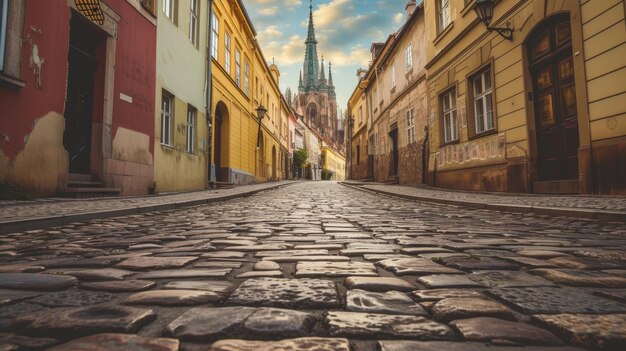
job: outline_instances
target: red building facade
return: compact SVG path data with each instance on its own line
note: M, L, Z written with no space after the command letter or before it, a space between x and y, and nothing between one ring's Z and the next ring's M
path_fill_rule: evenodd
M129 0L99 0L101 11L98 17L88 17L79 10L80 1L34 1L0 0L5 16L0 16L0 30L5 39L0 42L0 179L39 196L47 196L69 191L77 184L98 184L110 190L118 190L121 195L146 194L153 182L153 163L156 56L156 23L153 1Z

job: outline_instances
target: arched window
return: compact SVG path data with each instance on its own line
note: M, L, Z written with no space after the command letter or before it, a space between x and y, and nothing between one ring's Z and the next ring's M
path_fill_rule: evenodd
M307 116L310 122L312 123L316 123L317 119L317 114L318 114L317 110L317 106L315 104L311 103L307 108Z

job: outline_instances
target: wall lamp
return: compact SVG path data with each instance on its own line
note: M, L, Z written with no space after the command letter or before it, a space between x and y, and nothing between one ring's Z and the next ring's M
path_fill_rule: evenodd
M493 16L494 0L477 0L474 4L473 8L476 13L478 18L486 27L489 32L495 31L504 38L508 40L512 41L513 37L513 29L510 22L506 22L506 28L499 28L490 26Z

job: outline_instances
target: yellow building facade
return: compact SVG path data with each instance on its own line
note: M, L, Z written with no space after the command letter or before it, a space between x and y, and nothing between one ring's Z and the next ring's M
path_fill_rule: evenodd
M367 72L362 69L359 73L359 83L355 88L348 101L347 111L349 116L347 145L347 149L350 154L348 156L348 176L350 179L361 180L368 177L368 110L364 90L365 89L361 84Z
M485 191L626 194L626 106L623 102L626 97L626 37L624 0L580 0L564 1L542 0L503 0L495 2L490 27L512 29L510 38L507 32L488 31L472 9L476 1L424 0L427 40L429 142L428 183L443 187Z
M335 150L324 143L323 142L321 147L322 163L322 170L333 172L331 174L330 180L341 181L345 180L346 161L345 156Z
M205 189L208 185L208 169L207 165L209 145L208 136L208 123L205 112L206 100L206 57L208 25L207 2L196 0L159 0L157 8L158 15L157 38L157 60L154 177L157 191L184 191Z
M280 179L280 137L282 121L279 81L280 74L276 66L269 67L256 40L256 32L241 1L214 0L213 5L212 21L210 32L212 45L209 51L212 59L212 93L211 100L212 122L212 136L211 169L212 175L217 181L232 184L246 184ZM256 112L260 104L268 111L259 124Z

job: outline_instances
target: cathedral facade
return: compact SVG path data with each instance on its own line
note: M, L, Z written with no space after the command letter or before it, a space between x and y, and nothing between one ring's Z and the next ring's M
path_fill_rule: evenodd
M326 78L323 55L321 61L318 58L317 46L318 42L315 37L315 31L312 12L312 6L310 6L309 20L303 69L300 73L298 90L293 103L295 111L303 118L305 123L318 134L320 138L328 144L333 146L339 149L343 143L343 139L340 134L340 129L342 129L337 117L337 103L335 89L332 78L332 64L328 62L328 79Z

